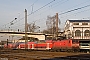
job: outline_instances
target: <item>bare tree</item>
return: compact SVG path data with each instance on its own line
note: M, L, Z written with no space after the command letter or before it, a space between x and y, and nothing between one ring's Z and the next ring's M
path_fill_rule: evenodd
M34 32L40 28L40 27L35 24L35 22L28 24L28 28L27 26L29 32Z
M55 28L54 30L55 26L55 21L56 23L55 18L55 16L51 17L52 16L47 16L47 22L46 20L47 29L49 32L50 33L54 34L55 30L54 32Z
M50 33L54 34L56 31L56 16L52 16L51 18L51 16L47 16L47 22L46 20L47 29ZM58 21L59 25L61 22L59 18ZM57 29L60 31L60 28Z

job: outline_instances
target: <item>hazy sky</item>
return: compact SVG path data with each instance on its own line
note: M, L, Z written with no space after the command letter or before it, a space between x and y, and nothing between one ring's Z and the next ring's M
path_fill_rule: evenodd
M15 30L19 29L23 31L24 31L24 22L25 24L24 15L24 10L27 9L29 17L28 15L28 23L30 23L35 22L36 24L36 25L40 26L40 30L42 30L46 28L46 20L48 15L53 16L57 13L60 14L68 11L71 10L82 7L86 6L90 4L90 0L54 0L56 1L52 0L0 0L0 28L3 29L7 29L5 30L10 29ZM79 10L70 12L62 15L59 15L59 20L60 18L61 24L59 26L60 28L64 28L64 24L67 19L90 19L90 6ZM14 25L10 25L10 22L13 21ZM32 12L36 12L32 14L31 14ZM16 18L17 18L17 20L13 20ZM49 2L54 1L51 3ZM49 3L51 4L48 4ZM42 7L44 8L41 8Z

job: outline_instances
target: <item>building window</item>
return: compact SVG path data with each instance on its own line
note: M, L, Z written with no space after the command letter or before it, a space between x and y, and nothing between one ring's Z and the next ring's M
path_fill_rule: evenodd
M83 21L82 25L88 25L88 23L84 22Z
M82 36L81 35L81 31L80 30L76 30L75 32L75 36L78 37Z
M84 32L84 36L90 36L90 34L89 30L85 30Z
M73 25L79 25L79 23L73 23Z

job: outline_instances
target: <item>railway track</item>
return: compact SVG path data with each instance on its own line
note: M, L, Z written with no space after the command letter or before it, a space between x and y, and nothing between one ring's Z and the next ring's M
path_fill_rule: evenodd
M44 59L53 60L57 59L58 60L62 59L71 60L69 59L74 60L80 59L85 60L90 60L90 54L84 53L74 53L60 52L56 52L42 51L30 51L16 50L4 50L0 51L0 57L1 59L6 58L8 58L10 60L14 60L15 59L20 60L24 59L22 60L31 60L38 59L39 60Z

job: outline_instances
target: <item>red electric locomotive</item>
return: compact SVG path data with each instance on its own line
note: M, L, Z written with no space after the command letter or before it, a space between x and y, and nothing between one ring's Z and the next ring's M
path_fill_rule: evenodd
M54 41L53 44L52 50L55 51L79 51L79 41L70 39L66 40L62 40Z

